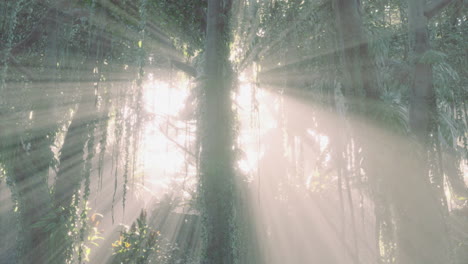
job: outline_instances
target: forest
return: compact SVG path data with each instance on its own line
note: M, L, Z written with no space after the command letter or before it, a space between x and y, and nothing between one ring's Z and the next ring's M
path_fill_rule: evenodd
M468 264L468 4L467 0L0 0L0 264L385 264Z

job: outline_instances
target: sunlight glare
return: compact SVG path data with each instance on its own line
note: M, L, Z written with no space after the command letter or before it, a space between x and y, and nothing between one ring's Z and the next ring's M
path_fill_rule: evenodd
M144 85L144 101L145 111L148 116L145 132L143 136L143 146L141 150L144 162L144 174L148 176L146 182L152 185L151 190L156 194L160 195L168 192L174 187L173 184L181 184L181 182L185 182L186 174L195 175L195 169L186 164L187 155L181 146L188 147L187 142L194 141L190 139L192 133L186 134L187 130L193 131L193 124L190 128L186 127L185 121L178 118L178 113L183 109L185 101L188 95L188 82L182 79L177 80L172 83L155 80L150 73L148 80Z

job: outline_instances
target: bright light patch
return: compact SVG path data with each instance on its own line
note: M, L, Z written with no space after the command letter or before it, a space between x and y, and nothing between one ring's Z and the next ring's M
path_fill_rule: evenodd
M141 153L144 164L145 181L153 186L151 187L155 194L162 194L168 192L172 188L174 183L182 182L186 178L186 174L195 175L194 169L186 164L187 152L190 147L187 142L194 142L193 135L187 132L193 131L193 124L189 127L186 122L178 118L178 114L184 106L188 93L188 83L181 81L176 82L171 85L171 83L154 80L154 76L150 74L149 79L144 85L144 103L145 111L148 117L144 135Z

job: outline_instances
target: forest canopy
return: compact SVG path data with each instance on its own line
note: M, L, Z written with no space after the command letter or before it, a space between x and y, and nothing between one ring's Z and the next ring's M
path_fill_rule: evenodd
M0 0L0 264L129 263L189 264L378 263L411 264L468 264L468 16L466 0L49 0Z

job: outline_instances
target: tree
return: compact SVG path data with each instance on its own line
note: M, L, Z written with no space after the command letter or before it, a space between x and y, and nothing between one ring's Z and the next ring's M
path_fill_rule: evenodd
M432 65L424 57L429 55L430 49L428 26L428 20L432 17L451 1L437 1L428 6L424 1L408 1L408 14L409 36L413 69L413 78L411 89L409 107L409 122L411 131L415 136L419 146L409 173L405 179L409 184L399 190L396 194L402 194L396 200L400 208L397 212L399 220L398 225L399 229L397 237L398 251L397 259L398 263L443 263L448 262L448 246L447 227L445 221L444 207L448 205L443 200L433 188L442 189L443 181L439 178L444 177L434 167L430 167L430 158L433 153L434 142L439 141L434 136L437 132L436 120L437 116L436 96L433 81ZM431 186L431 180L436 186ZM430 180L430 174L434 175Z
M201 130L199 138L200 142L200 195L205 247L203 252L202 263L210 264L221 263L234 263L235 254L234 250L233 195L234 181L232 141L233 135L231 101L230 96L233 74L228 60L229 56L229 41L230 37L229 26L229 19L232 2L228 0L209 0L208 4L206 37L205 42L205 58L203 87L204 87L200 109L201 114L199 128Z

